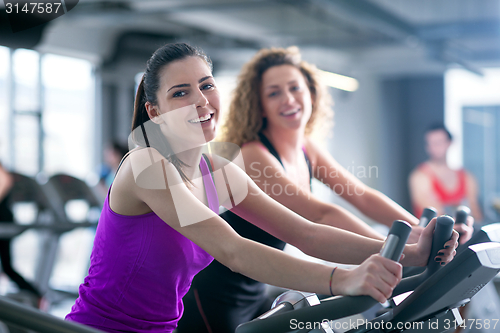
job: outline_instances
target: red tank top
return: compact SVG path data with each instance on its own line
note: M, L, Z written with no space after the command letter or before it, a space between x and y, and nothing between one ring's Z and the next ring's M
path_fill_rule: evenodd
M458 184L454 189L448 190L443 184L432 169L425 162L418 167L418 169L430 178L431 182L432 189L437 198L442 206L457 206L461 204L466 197L466 173L464 169L457 170ZM414 207L418 217L421 215L423 208L419 207Z

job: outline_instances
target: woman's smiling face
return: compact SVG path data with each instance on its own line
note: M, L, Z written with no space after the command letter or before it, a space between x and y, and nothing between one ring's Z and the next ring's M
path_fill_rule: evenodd
M158 105L154 107L159 119L153 120L158 123L169 142L186 143L189 149L193 143L200 144L213 140L216 134L216 127L219 114L220 102L220 96L210 69L205 61L198 57L188 57L181 60L174 61L162 69L160 79L160 85L157 95Z
M303 74L300 70L293 66L287 64L272 67L265 71L262 76L261 92L261 100L263 116L267 118L268 127L301 128L305 127L311 115L312 107L311 94Z

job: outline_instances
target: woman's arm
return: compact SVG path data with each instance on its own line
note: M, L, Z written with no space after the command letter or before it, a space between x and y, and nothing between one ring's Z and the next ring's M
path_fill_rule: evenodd
M230 164L226 168L227 178L247 179L248 195L238 204L231 211L276 237L295 246L305 253L309 255L329 261L350 264L358 264L371 255L379 252L383 241L376 240L333 227L313 223L307 220L273 200L258 188L241 169L234 165ZM430 223L426 230L425 237L421 237L418 244L408 245L405 249L405 255L404 264L411 266L424 266L429 256L434 224ZM443 261L452 260L454 247L444 250ZM239 186L231 186L232 196L234 192L245 188L243 181ZM456 245L456 239L455 235L448 245Z
M311 158L315 177L327 185L334 191L358 209L364 214L377 222L390 226L395 219L403 220L408 222L413 226L417 226L419 222L418 219L395 202L380 192L367 186L352 174L335 161L329 153L319 147L308 139L306 146L308 152ZM368 169L363 171L369 174L372 170Z
M267 150L263 150L258 143L251 143L242 148L242 152L245 163L245 170L258 187L276 201L300 215L308 220L321 224L327 225L350 231L371 238L382 240L384 237L354 215L343 208L337 205L330 204L317 199L308 189L303 189L296 185L296 182L288 177L285 173L280 163Z

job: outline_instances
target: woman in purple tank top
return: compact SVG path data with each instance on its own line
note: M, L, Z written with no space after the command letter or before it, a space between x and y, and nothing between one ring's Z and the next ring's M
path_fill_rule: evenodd
M182 298L188 290L193 277L215 258L230 269L260 281L279 286L324 294L349 295L369 295L381 302L386 300L401 277L401 265L377 255L383 242L330 227L312 223L289 210L264 194L238 165L242 165L241 155L229 145L206 145L214 138L219 114L219 95L211 70L210 60L199 50L183 43L166 45L156 51L148 62L146 70L137 92L130 142L136 146L123 161L109 190L99 222L92 252L89 273L79 290L79 297L66 318L108 332L173 332L183 312ZM351 271L296 259L284 253L241 237L217 215L220 204L257 226L312 255L326 260L361 265ZM403 264L423 267L430 252L433 222L424 231L419 243L406 246ZM452 259L457 238L455 233L440 257L444 263ZM225 159L218 152L227 154Z

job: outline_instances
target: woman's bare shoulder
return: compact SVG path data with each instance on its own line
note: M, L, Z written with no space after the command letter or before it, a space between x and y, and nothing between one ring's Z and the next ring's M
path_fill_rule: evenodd
M314 140L309 137L304 137L304 147L309 158L313 166L317 166L320 164L332 164L338 167L338 164L334 157L330 153L327 149L325 144L322 144Z
M254 140L256 141L251 141L246 143L242 146L241 150L243 154L248 153L258 153L267 152L267 150L263 144L258 140Z
M163 189L167 188L167 181L173 182L177 181L183 182L179 174L175 167L162 155L156 149L147 147L149 148L141 148L132 150L127 157L123 160L122 165L116 176L115 180L126 185L131 191L138 188L147 189Z
M133 150L123 161L121 166L114 180L110 193L110 207L117 213L125 215L134 215L147 213L151 211L147 202L150 197L158 194L157 190L165 190L170 193L171 184L181 184L182 180L178 172L172 164L154 149L150 148ZM168 200L165 200L165 205L168 205Z

